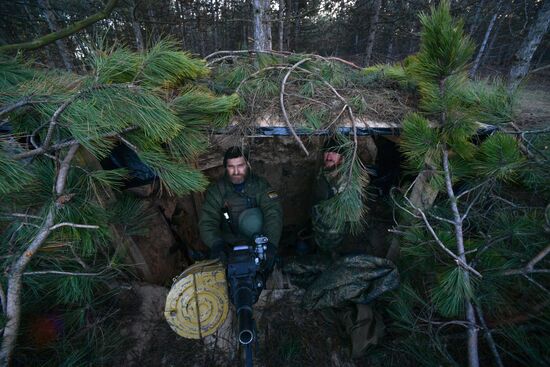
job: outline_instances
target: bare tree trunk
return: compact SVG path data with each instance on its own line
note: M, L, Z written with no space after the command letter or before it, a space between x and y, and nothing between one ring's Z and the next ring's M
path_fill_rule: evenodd
M48 0L38 0L38 3L48 24L48 26L51 32L58 32L60 28L58 26L56 17L52 10ZM74 67L70 53L63 39L59 39L55 41L55 42L66 69L69 71L73 71Z
M135 2L136 1L132 1L132 8L130 12L131 16L132 27L133 29L136 42L136 47L139 52L143 52L145 48L143 38L143 36L139 22L136 20L136 16L137 6Z
M500 10L502 0L497 3L496 9L492 17L488 27L485 33L483 41L478 51L476 58L472 67L469 74L471 79L476 73L480 65L480 62L486 47L489 38L495 23L497 17Z
M394 36L392 31L388 45L386 56L386 61L389 62L393 61L393 50Z
M484 6L485 0L482 0L478 3L475 16L473 21L471 25L470 26L469 33L473 38L473 34L477 29L479 27L480 19L481 12Z
M365 66L368 66L371 60L373 46L374 44L375 36L378 23L381 6L381 0L374 0L374 12L371 17L370 22L369 29L369 33L367 39L367 43L364 62Z
M283 44L284 38L284 20L283 15L284 17L285 4L285 0L279 0L279 35L278 33L279 39L279 51L283 51L284 49L284 42Z
M254 38L254 51L269 51L272 49L271 42L271 28L269 16L269 10L270 0L253 0L252 2Z
M514 56L514 62L510 70L508 84L508 90L512 91L516 90L521 81L527 74L529 70L531 60L543 37L547 31L550 23L550 1L545 1L538 12L537 18L531 27L527 36L523 41L519 49Z
M490 60L491 50L492 52L496 39L498 38L500 29L502 24L502 21L498 21L492 35L491 40L488 45L480 62L480 66L484 64L489 60Z

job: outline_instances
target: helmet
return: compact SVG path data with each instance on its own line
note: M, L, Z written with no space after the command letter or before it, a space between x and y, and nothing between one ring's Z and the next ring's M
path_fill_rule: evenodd
M263 217L262 212L260 208L256 207L257 208L252 208L246 209L239 215L238 220L238 228L240 233L245 236L251 238L256 234L261 233L263 225Z

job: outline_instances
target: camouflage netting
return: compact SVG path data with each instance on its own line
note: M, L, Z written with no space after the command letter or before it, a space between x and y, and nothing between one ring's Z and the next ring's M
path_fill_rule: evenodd
M412 89L407 89L384 77L382 73L367 73L362 69L346 61L336 58L297 54L282 54L273 52L269 54L250 55L241 53L225 55L216 55L210 59L209 64L213 69L209 87L220 93L238 93L241 98L241 105L235 120L239 128L246 131L250 127L267 126L283 126L287 124L281 105L282 96L289 123L299 132L312 133L340 126L351 127L351 116L358 123L386 122L399 123L407 113L416 110L417 98ZM284 83L284 93L281 92Z
M392 262L386 259L361 254L341 257L332 264L330 259L325 259L315 256L299 259L289 259L283 269L296 284L306 288L302 303L306 309L315 310L331 307L343 307L351 303L360 304L370 304L382 294L397 288L399 284L399 277L398 270Z

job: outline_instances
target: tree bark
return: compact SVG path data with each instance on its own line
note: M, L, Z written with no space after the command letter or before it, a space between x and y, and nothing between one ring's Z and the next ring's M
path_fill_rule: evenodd
M452 181L448 156L448 151L446 147L443 150L443 165L445 176L446 191L449 198L454 219L453 222L455 232L458 256L463 263L468 264L465 252L463 233L463 220L458 209L457 200L452 185ZM468 360L469 367L479 367L478 342L478 330L474 308L470 299L466 300L466 318L469 324L467 331L468 339L467 338ZM470 273L465 272L465 281L469 282Z
M492 17L488 27L485 33L483 41L478 51L476 58L472 67L469 74L471 79L476 73L480 65L480 62L485 50L488 41L493 28L501 6L502 0L497 3L496 9Z
M284 17L285 4L285 0L279 0L279 35L278 33L279 39L279 51L283 51L284 49L284 42L283 44L284 38L284 20L283 15Z
M545 1L539 10L536 20L532 25L527 36L523 41L522 44L514 56L514 61L509 73L508 84L508 90L511 92L515 91L522 80L527 74L529 70L531 60L543 37L547 31L550 23L550 1Z
M471 25L470 26L469 33L473 38L473 33L476 31L479 26L481 12L484 6L485 0L481 0L478 4L477 6L476 13L474 17L474 19Z
M488 62L490 63L490 62L491 52L494 48L494 46L495 42L499 35L499 33L502 23L502 21L497 21L496 25L494 29L493 34L489 43L480 62L480 66Z
M269 10L270 0L253 0L252 2L254 38L254 51L271 51L272 48L271 43L271 28L269 16Z
M59 28L55 14L52 10L48 0L37 0L40 7L48 25L50 32L58 32ZM62 38L55 41L55 42L61 57L66 69L72 72L74 68L72 58L65 42Z
M10 51L23 49L26 50L36 49L54 42L57 40L67 37L109 16L119 0L110 0L104 8L104 9L83 20L77 22L57 32L51 33L28 42L0 46L0 52Z
M130 11L132 26L136 42L136 47L139 52L143 52L145 48L143 37L140 24L137 20L136 17L137 5L134 0L133 2L132 0L132 7Z
M369 29L369 33L367 39L367 43L364 62L365 66L368 66L371 60L373 46L374 44L375 36L378 23L381 6L381 0L375 0L373 8L374 12L371 17L370 22Z

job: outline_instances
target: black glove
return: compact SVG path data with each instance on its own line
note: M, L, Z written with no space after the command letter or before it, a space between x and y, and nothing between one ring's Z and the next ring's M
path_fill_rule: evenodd
M214 244L210 250L210 259L218 259L222 262L224 266L227 266L228 258L226 250L225 242L221 241L219 241Z

